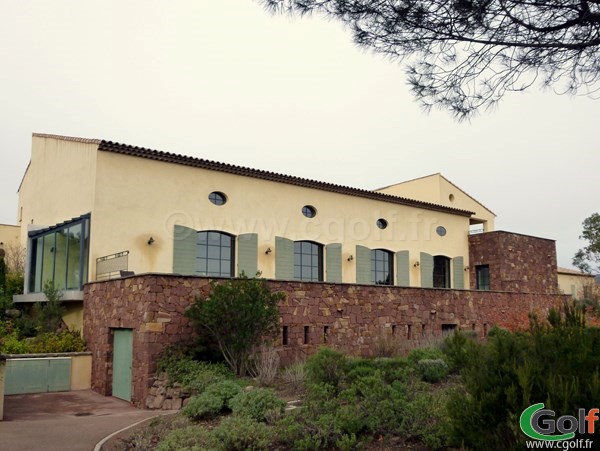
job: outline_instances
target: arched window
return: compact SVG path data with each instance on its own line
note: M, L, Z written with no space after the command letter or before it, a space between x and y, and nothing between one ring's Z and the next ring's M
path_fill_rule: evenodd
M451 288L450 273L450 258L442 255L438 255L433 257L434 262L433 277L433 288Z
M389 285L393 285L394 281L393 262L393 254L387 250L381 249L371 250L371 283L376 284Z
M294 244L294 277L296 280L311 281L323 281L323 248L320 244L309 241L296 241Z
M226 233L215 231L201 231L197 233L196 272L198 275L219 277L234 277L234 249L235 241L233 236Z

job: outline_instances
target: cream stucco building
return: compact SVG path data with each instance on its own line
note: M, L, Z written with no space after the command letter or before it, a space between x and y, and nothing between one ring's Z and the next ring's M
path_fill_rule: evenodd
M31 160L19 188L18 218L21 244L27 248L25 295L15 298L19 303L42 300L43 285L49 281L64 291L63 298L72 306L68 323L79 324L83 286L86 282L133 273L171 273L228 277L261 272L263 278L464 289L469 287L468 237L473 224L483 224L486 231L493 230L494 213L439 174L373 191L369 191L100 140L33 134Z
M575 299L581 300L584 299L592 300L594 293L594 289L596 285L595 276L590 274L583 273L579 271L558 267L557 273L559 288L562 293L570 295Z
M0 249L6 250L12 247L16 246L20 246L21 241L20 236L20 227L15 225L0 224Z
M473 215L470 218L470 228L473 233L494 231L495 213L439 173L430 175L414 179L378 189L376 192L417 199L449 207L472 211Z

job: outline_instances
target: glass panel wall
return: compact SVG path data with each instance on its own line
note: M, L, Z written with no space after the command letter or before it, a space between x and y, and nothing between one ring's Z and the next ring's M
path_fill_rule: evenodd
M42 292L45 284L49 282L57 289L81 290L87 280L87 275L89 248L89 216L86 215L76 220L53 227L40 232L30 232L31 246L31 252L29 270L29 292Z

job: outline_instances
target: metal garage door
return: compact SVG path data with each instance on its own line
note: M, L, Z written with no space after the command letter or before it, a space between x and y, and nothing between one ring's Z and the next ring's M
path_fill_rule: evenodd
M6 363L5 384L5 395L48 392L69 391L71 379L71 357L57 357L55 358L37 358L15 359L8 359Z

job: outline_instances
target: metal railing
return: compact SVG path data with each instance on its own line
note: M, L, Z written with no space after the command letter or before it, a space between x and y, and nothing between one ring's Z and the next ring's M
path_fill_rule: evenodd
M114 278L122 277L124 272L128 275L132 274L128 270L128 260L129 250L124 251L102 257L96 259L96 281L107 280Z

